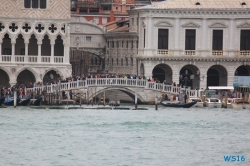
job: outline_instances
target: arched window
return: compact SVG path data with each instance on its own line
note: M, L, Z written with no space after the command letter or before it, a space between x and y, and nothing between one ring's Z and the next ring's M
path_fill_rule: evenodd
M125 60L126 62L126 66L128 66L128 60L127 56Z
M131 66L133 66L133 58L131 56L130 60L131 58Z
M99 64L97 62L97 57L95 57L95 65Z
M123 66L123 59L121 59L121 66Z
M114 62L112 57L112 65L113 67L113 62Z

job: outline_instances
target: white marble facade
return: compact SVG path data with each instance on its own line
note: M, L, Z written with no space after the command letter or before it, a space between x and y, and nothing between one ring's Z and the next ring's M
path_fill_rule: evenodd
M246 0L243 4L237 1L227 0L216 1L214 0L192 0L188 1L174 0L169 0L153 5L146 6L129 11L130 20L135 22L130 23L130 32L138 33L139 39L138 54L136 57L138 61L138 74L152 78L154 75L153 70L157 68L163 72L159 73L164 75L165 79L169 82L175 82L181 84L179 77L181 73L184 76L183 70L188 70L190 75L194 75L194 80L192 80L192 88L205 88L208 86L232 86L233 82L233 77L240 71L240 75L249 76L250 72L249 64L250 50L241 50L241 34L242 30L250 30L250 0ZM158 49L158 29L168 29L168 49ZM195 30L195 49L189 50L185 50L186 38L186 29ZM222 50L213 50L213 34L214 30L222 30ZM250 42L250 38L247 37L248 42ZM216 77L215 81L211 80Z
M2 86L8 84L13 85L17 83L29 83L26 81L41 82L46 74L51 71L59 75L62 79L71 76L71 66L69 62L70 38L70 2L67 0L54 1L46 0L38 0L32 1L26 0L18 0L12 1L0 0L0 71L2 75L0 83ZM24 70L27 75L27 81L23 78L19 78L19 76ZM36 1L37 6L32 4ZM30 6L26 6L27 1L28 2Z

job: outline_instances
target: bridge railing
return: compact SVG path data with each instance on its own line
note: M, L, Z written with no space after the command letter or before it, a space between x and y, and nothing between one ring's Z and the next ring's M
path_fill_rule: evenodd
M50 93L54 92L58 90L68 90L73 89L71 90L77 89L86 88L89 86L115 86L132 87L136 87L154 90L173 94L177 94L182 90L186 90L183 88L171 85L166 85L162 83L150 82L146 80L136 79L114 78L86 78L86 80L81 80L58 83L59 84L41 85L36 85L35 84L33 88L29 88L25 89L27 90L34 93L38 93L44 91L48 93ZM191 90L189 87L187 90L188 95L191 97L197 96L197 90Z

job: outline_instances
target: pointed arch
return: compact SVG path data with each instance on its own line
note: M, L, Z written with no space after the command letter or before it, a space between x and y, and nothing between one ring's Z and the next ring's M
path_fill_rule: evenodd
M57 35L55 42L54 49L54 56L64 56L64 49L63 40L61 35Z
M48 72L52 71L56 71L54 72L59 75L61 80L64 79L64 76L60 69L53 67L49 67L51 68L46 69L42 75L43 80L45 76Z

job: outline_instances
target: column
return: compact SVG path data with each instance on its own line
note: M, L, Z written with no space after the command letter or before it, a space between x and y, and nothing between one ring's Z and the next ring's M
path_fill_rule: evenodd
M0 62L2 62L2 42L0 42Z
M146 34L148 38L147 39L148 43L147 47L148 49L148 53L149 55L153 55L152 48L153 50L153 31L152 27L154 24L152 22L152 17L149 17L147 23L147 30L148 28L147 34Z
M207 41L206 43L207 39L207 30L208 32L207 27L207 20L205 17L202 22L202 45L201 49L203 53L201 54L204 56L206 56L207 46Z
M69 46L64 45L64 54L63 63L67 63L68 65L69 61L69 50L70 50Z
M28 41L26 44L25 42L25 53L24 62L28 62L28 43L29 45Z
M37 62L40 63L41 63L41 44L39 42L38 47L38 57Z
M50 63L54 63L54 44L51 44L51 52Z
M174 39L174 43L175 41L174 46L174 55L176 55L180 54L179 51L180 49L179 44L180 44L179 40L180 36L179 37L180 31L180 18L176 18L175 20L174 27L174 34L175 32Z
M230 39L229 40L229 50L228 48L229 52L229 56L235 55L235 50L236 52L234 45L235 38L234 40L235 36L234 37L235 33L235 27L234 29L235 25L235 20L234 19L230 19L230 23L229 32L230 30L229 35ZM236 41L239 42L241 41Z
M12 49L11 62L15 62L15 43L11 43L12 45Z

